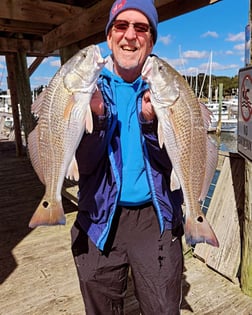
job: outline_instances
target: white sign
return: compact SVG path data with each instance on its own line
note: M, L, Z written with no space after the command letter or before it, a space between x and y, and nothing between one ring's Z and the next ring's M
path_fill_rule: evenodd
M238 152L250 160L252 160L252 67L247 67L239 70L239 89L238 112L238 136L237 138Z

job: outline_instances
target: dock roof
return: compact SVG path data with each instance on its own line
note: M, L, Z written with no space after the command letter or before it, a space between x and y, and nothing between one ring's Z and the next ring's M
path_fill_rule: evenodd
M0 54L3 55L21 50L25 52L27 56L46 56L54 54L59 54L59 49L75 43L81 48L91 44L96 44L105 40L104 30L113 0L36 0L1 0L0 9ZM156 0L155 3L159 16L159 22L164 21L214 3L221 0Z

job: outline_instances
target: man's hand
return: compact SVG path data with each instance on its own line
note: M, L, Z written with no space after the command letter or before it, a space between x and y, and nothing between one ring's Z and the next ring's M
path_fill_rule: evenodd
M104 115L104 102L102 94L100 90L98 88L93 94L90 104L91 110L93 113L99 116L102 115Z
M148 121L153 120L155 117L155 113L152 105L150 99L150 92L148 89L144 94L142 100L142 114L145 120Z

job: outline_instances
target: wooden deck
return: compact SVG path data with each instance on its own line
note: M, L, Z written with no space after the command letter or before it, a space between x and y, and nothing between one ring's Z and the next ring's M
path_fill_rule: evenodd
M0 141L0 286L0 315L78 315L85 314L83 305L79 290L77 277L70 250L70 235L69 231L76 214L77 209L75 205L66 199L63 200L67 218L67 226L42 227L32 230L28 228L28 223L34 211L42 196L44 190L26 157L19 158L15 156L15 146L13 142ZM185 267L183 287L182 315L196 314L201 315L215 315L219 314L232 315L252 315L252 299L241 292L238 283L233 283L209 268L198 259L190 257L185 259ZM133 293L132 283L130 282L125 308L125 315L139 315L138 306Z

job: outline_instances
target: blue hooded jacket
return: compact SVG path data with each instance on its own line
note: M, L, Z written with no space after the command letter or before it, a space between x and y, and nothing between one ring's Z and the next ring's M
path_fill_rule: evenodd
M104 68L99 79L98 85L102 92L105 103L106 114L103 116L93 116L94 129L92 134L84 134L76 153L76 157L80 174L79 185L79 208L77 219L80 225L100 250L104 249L110 230L113 218L120 200L122 191L122 167L123 151L121 146L120 131L121 133L118 115L118 100L116 96L117 88L121 91L127 83L113 73L111 65L113 60L109 57L108 68ZM148 89L148 85L139 77L135 82L137 81L135 95L136 101L134 105L138 119L140 144L142 147L142 154L144 159L145 179L143 176L143 182L148 182L150 195L145 197L151 199L155 208L160 227L160 235L166 229L174 229L182 223L182 211L181 206L183 199L181 190L170 191L170 177L172 166L169 158L165 149L159 147L157 132L157 118L150 122L146 122L141 115L141 105L143 93ZM137 198L137 192L132 199ZM143 204L147 201L143 199ZM128 117L131 118L131 112Z

